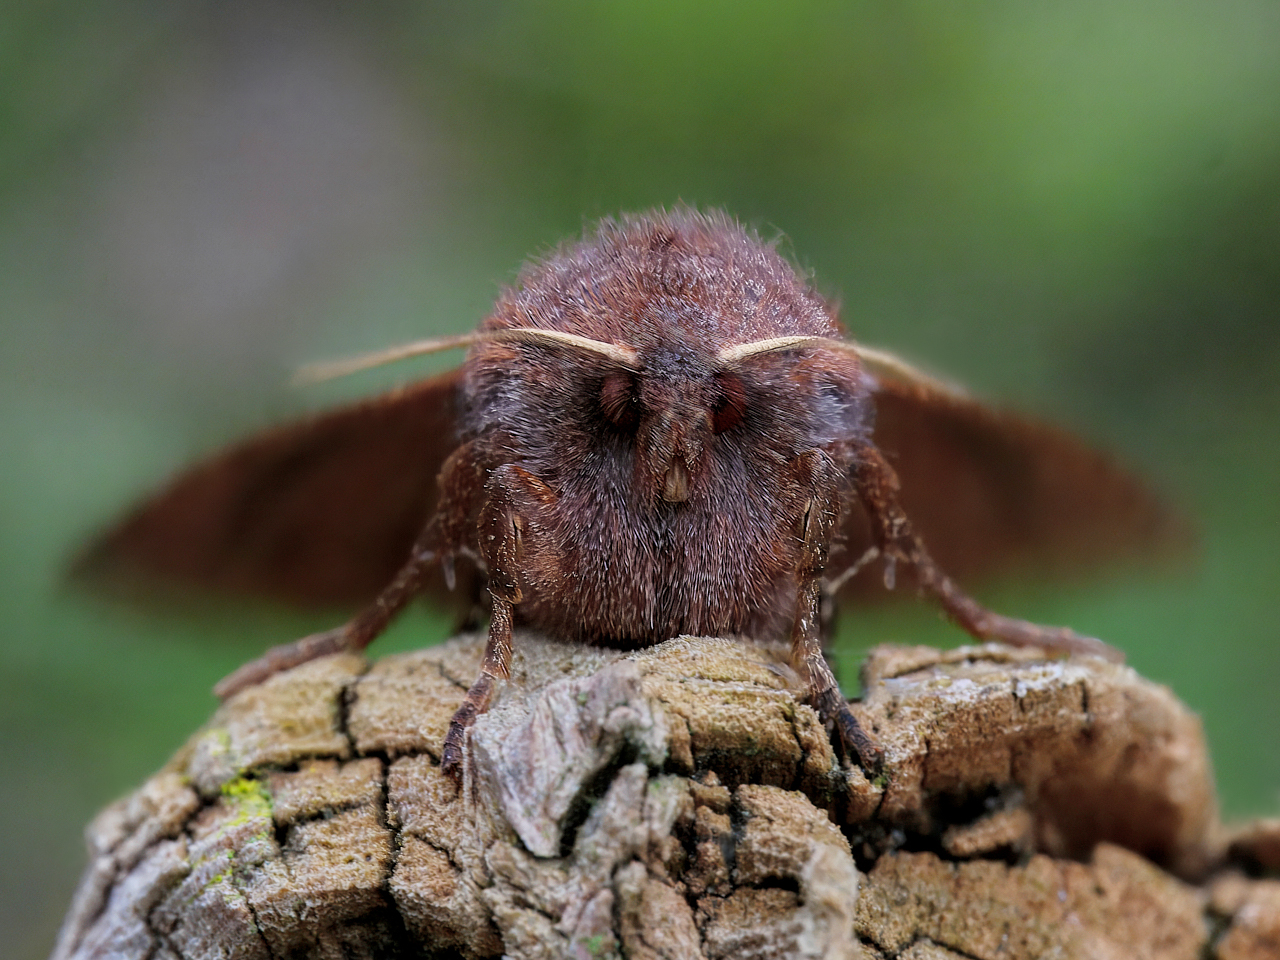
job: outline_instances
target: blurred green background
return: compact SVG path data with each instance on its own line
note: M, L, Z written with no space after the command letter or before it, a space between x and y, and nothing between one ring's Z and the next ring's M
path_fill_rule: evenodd
M678 201L722 206L773 236L836 298L854 335L945 371L985 395L1070 425L1133 464L1198 521L1203 543L1194 564L1067 585L995 585L981 595L1002 611L1076 626L1123 647L1138 670L1169 685L1205 718L1227 816L1280 812L1280 28L1275 0L1068 0L1030 4L770 2L332 3L15 0L0 17L0 837L0 948L21 959L45 956L83 861L81 827L93 812L155 770L214 706L210 684L266 645L333 622L338 615L210 605L192 613L139 611L66 589L59 580L67 558L98 526L190 458L276 420L434 368L382 371L304 392L283 385L295 364L474 326L521 261L604 214ZM858 650L884 638L961 642L929 609L910 607L843 618L839 653L845 687L855 688ZM448 626L415 611L377 651L434 642Z

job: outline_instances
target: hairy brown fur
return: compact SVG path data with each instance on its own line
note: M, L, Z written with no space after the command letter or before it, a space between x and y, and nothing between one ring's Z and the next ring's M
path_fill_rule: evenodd
M795 528L807 494L789 473L790 461L808 450L826 450L840 475L849 474L852 442L869 431L870 407L855 357L814 349L759 355L729 374L739 386L743 415L734 428L716 433L713 413L729 398L716 355L726 346L791 333L838 337L838 327L824 304L781 257L725 217L683 212L602 224L594 236L524 270L516 287L504 294L482 328L547 326L638 349L642 370L634 375L582 354L485 343L468 358L463 387L462 437L491 470L510 462L538 478L554 493L531 504L520 578L528 588L516 619L552 634L613 645L644 646L681 634L784 636L794 610L799 543ZM631 418L615 424L601 399L611 376L627 377ZM687 498L673 503L662 497L663 480L674 462L689 475Z

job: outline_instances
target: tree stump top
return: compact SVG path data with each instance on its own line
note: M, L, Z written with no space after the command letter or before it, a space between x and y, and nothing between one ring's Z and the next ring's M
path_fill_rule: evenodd
M438 773L439 749L452 713L478 669L484 638L470 637L370 664L342 655L308 663L230 698L159 774L97 817L88 830L90 861L55 949L54 960L109 957L149 960L415 955L478 958L787 958L1134 957L1239 960L1280 955L1280 879L1280 823L1265 820L1230 836L1218 825L1210 768L1199 721L1166 690L1119 666L1084 658L1050 661L993 645L946 651L881 646L864 663L865 698L854 710L885 751L884 768L872 778L837 758L799 683L774 649L721 639L681 638L630 655L518 636L513 677L473 729L462 791Z

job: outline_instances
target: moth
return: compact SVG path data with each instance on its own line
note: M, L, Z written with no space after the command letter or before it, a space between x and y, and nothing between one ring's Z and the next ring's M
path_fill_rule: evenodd
M845 338L833 308L775 248L721 213L679 209L603 220L576 242L526 266L475 333L420 342L310 371L326 377L445 349L468 348L461 367L403 389L251 438L186 471L95 544L88 566L135 570L212 588L311 603L360 605L345 625L274 648L217 685L222 697L316 656L364 649L411 600L422 595L469 615L488 610L488 639L481 671L452 720L441 754L444 771L459 776L467 729L488 707L512 660L512 627L525 626L557 638L626 649L644 647L683 634L790 640L791 659L817 711L844 749L870 768L879 750L853 717L823 654L824 602L866 595L869 568L879 565L884 585L909 584L975 638L1120 659L1119 653L1097 639L996 614L973 600L945 570L967 579L1006 566L1042 561L1086 562L1166 541L1175 521L1140 483L1064 432L987 407L890 355Z

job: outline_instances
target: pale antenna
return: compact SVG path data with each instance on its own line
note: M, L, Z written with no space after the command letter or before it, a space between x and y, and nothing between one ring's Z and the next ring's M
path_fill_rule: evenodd
M727 366L736 365L751 357L763 354L805 347L828 349L856 355L871 372L879 372L897 379L922 386L934 392L961 398L967 397L967 392L960 385L937 378L889 351L864 346L855 342L816 336L794 335L759 340L727 347L719 352L718 361Z
M468 334L416 341L340 360L308 364L299 369L294 378L294 383L309 384L329 380L407 359L486 342L515 342L565 347L601 355L621 366L635 370L639 357L633 348L597 340L562 331L523 327L489 331L479 331Z

